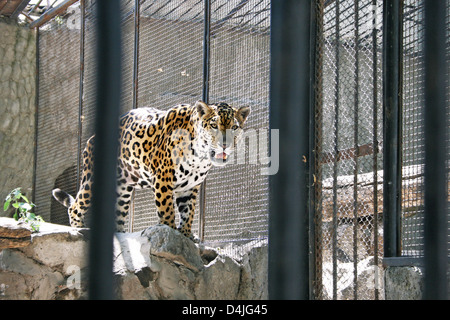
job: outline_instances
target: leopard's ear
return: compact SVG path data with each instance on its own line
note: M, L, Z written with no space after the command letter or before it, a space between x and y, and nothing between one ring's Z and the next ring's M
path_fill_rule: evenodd
M236 117L239 122L241 127L243 126L247 118L250 113L251 109L249 106L245 106L240 108L239 108L236 114Z
M197 101L195 105L198 114L200 118L204 118L208 116L215 111L203 101Z

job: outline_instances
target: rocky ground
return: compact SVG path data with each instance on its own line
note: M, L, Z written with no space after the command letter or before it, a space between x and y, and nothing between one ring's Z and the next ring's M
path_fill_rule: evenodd
M116 297L120 299L267 299L267 241L259 241L244 245L242 250L233 250L240 253L237 257L229 255L223 250L211 248L196 244L178 232L166 226L158 225L140 232L116 234L114 240L114 276L116 283ZM39 233L32 233L28 245L18 248L7 248L0 251L0 299L87 299L87 264L85 259L88 248L89 229L77 229L43 222ZM11 224L13 219L1 218L0 225L6 221Z

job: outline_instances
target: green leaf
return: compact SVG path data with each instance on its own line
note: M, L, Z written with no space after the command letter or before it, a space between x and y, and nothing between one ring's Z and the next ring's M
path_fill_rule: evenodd
M25 195L21 195L22 200L23 198L28 204L29 202L29 201Z
M17 210L13 216L13 217L17 222L19 218L18 214Z
M16 202L12 204L13 207L17 209L18 208L20 207L20 204Z
M11 200L6 200L4 206L4 211L7 211L10 205Z
M12 194L14 199L16 200L20 199L21 195L21 189L20 187L15 189L10 193Z

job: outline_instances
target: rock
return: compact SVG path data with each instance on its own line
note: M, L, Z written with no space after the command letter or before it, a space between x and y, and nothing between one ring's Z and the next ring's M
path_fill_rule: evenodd
M246 245L247 250L242 256L241 262L242 268L242 276L241 286L238 298L243 299L265 300L268 299L268 242L266 238L265 240L255 240Z
M199 249L192 241L180 233L165 225L160 225L146 229L142 232L142 236L148 238L150 243L150 254L169 259L186 266L186 267L195 271L199 271L203 266L203 262L201 258Z
M267 297L267 241L248 243L244 246L234 246L235 252L239 252L238 257L201 245L197 245L179 232L163 225L157 225L140 232L115 234L114 241L113 272L116 285L116 298L121 299L259 299ZM89 230L72 228L43 222L39 232L31 235L31 244L25 248L0 250L0 299L83 299L87 297L87 264L85 259L88 249Z
M24 223L18 222L13 219L5 218L0 218L0 249L11 248L16 248L28 246L31 242L31 228Z
M0 217L0 237L9 238L26 238L31 237L31 228L26 224L22 222L20 222L10 218L4 218Z
M363 296L366 299L375 299L375 295L367 297L367 290L374 292L377 288L379 291L379 299L384 299L384 274L383 269L375 265L373 255L362 260L357 263L357 279L356 283L358 299L362 299ZM354 280L354 262L337 263L337 300L350 300L355 299ZM324 262L322 267L323 271L322 278L324 299L333 299L333 262Z
M33 260L45 265L51 268L55 268L65 274L70 274L66 271L72 266L76 266L81 269L85 268L87 263L85 258L88 248L87 240L81 230L65 226L46 223L41 223L40 232L32 234L32 242L30 246L22 249L22 252L26 255L33 258Z
M410 266L394 267L390 266L385 270L386 292L386 300L421 300L424 286L423 273L423 269L415 266Z
M237 298L240 284L240 279L241 269L238 263L228 256L219 256L207 265L200 275L195 285L195 295L197 299L208 300L235 299Z

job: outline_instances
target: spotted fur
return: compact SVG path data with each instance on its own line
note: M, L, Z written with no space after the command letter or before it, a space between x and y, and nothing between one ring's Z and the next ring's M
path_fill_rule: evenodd
M225 103L210 105L200 101L193 105L178 105L164 112L153 108L142 108L131 110L120 118L119 137L120 144L117 171L117 196L116 213L117 231L122 232L130 208L132 193L135 188L151 188L155 196L155 202L160 223L175 228L175 212L179 214L178 229L186 236L192 238L191 228L195 211L195 204L200 185L204 180L212 166L223 166L228 162L230 154L234 152L245 122L250 112L250 107L234 108ZM94 135L88 141L83 154L83 168L80 187L76 199L59 189L52 190L54 197L67 207L71 226L85 227L85 214L90 205L93 176L93 156L95 140Z

